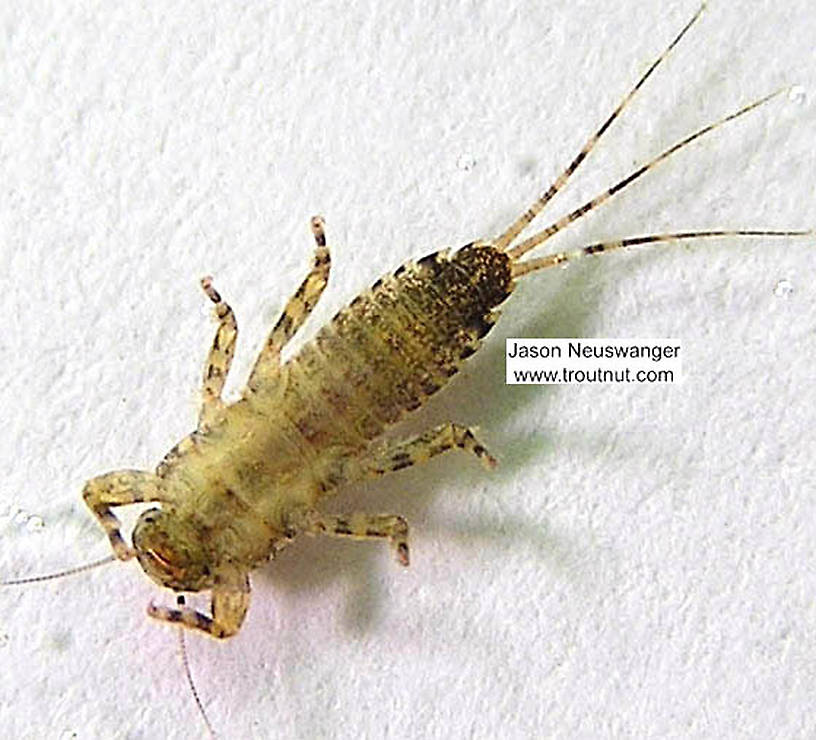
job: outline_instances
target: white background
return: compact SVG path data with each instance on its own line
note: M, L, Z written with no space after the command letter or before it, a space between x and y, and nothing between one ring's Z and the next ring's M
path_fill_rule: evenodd
M190 658L206 708L223 738L678 737L807 737L816 724L816 496L814 492L816 239L689 244L611 256L524 280L483 352L410 426L416 429L447 419L478 425L501 467L491 475L457 453L349 493L330 507L404 513L412 525L413 566L402 572L380 545L304 540L254 576L253 603L241 633L225 644L191 638ZM236 311L242 331L232 388L235 394L265 333L311 264L310 215L324 214L334 262L331 283L302 340L368 284L409 257L497 233L547 185L695 9L695 2L323 2L117 3L5 2L0 10L0 270L3 329L0 562L3 577L46 572L106 555L106 541L78 498L85 478L120 467L149 468L192 427L201 366L215 326L197 279L208 273ZM778 101L692 146L552 242L553 248L667 229L816 226L816 14L811 0L715 0L691 35L650 82L550 211L559 216L690 131L786 83L803 85L805 98ZM0 726L8 737L193 737L205 734L181 674L174 630L149 622L143 611L151 597L170 603L130 562L52 583L4 589L0 603ZM678 337L683 341L685 383L671 386L505 387L503 357L505 336Z

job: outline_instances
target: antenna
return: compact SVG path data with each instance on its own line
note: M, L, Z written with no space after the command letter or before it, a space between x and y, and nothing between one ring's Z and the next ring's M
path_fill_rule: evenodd
M113 562L117 559L115 555L110 555L102 559L79 566L51 574L0 581L0 586L20 585L44 581L51 580L84 572L97 567L103 565Z
M182 662L187 681L200 714L206 726L211 737L215 739L216 735L205 711L191 673L186 647L184 627L180 626L178 628L179 645ZM182 594L177 597L177 603L179 607L185 606L185 598Z

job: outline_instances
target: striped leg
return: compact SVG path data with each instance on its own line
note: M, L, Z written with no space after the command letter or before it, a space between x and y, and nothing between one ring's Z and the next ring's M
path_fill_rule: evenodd
M308 535L324 534L330 536L360 540L379 539L388 539L397 560L403 566L409 566L408 525L404 518L397 515L371 515L363 513L355 513L344 515L324 515L316 511L310 511L306 517L305 531Z
M608 189L565 216L554 222L549 226L524 240L506 253L516 260L532 249L546 241L555 234L602 204L663 161L692 142L728 122L742 116L788 90L782 89L749 104L729 115L700 129L667 149L660 154Z
M250 599L250 584L246 574L235 573L212 590L211 608L212 616L208 616L190 607L173 608L150 603L147 608L148 615L154 619L180 625L186 628L199 631L217 639L224 639L235 635L239 630L249 607Z
M205 366L200 413L197 428L202 429L211 424L217 419L223 407L221 395L233 358L238 332L237 325L233 311L214 288L210 277L204 277L200 283L208 298L215 304L215 313L219 323Z
M135 551L125 543L120 531L120 522L110 509L113 507L138 503L168 500L159 478L151 473L133 470L126 470L106 474L88 481L83 489L83 499L107 534L113 550L117 558L124 561L134 557Z
M248 386L252 391L258 386L261 377L272 375L278 370L281 351L302 325L317 303L327 284L330 268L330 255L326 243L323 218L317 216L312 218L311 225L317 246L312 269L285 307L277 323L268 336L265 345L255 363L248 382Z
M380 475L424 462L437 455L455 448L472 453L480 459L486 468L491 469L496 466L497 462L475 436L471 430L466 427L452 422L448 422L409 440L390 445L384 449L378 450L366 456L362 463L364 472L369 475Z
M651 65L598 130L586 142L577 156L544 193L502 234L493 242L498 249L504 249L512 243L515 239L533 220L544 208L552 198L567 182L571 176L591 151L601 137L621 113L642 86L660 64L670 53L700 16L705 8L704 3L687 24L656 60Z
M634 237L613 241L596 243L568 252L562 252L513 264L512 273L513 279L529 273L569 262L573 262L585 256L608 252L644 244L667 243L683 240L722 237L758 237L762 236L781 237L807 236L816 234L815 230L787 231L759 230L711 230L701 231L678 232Z

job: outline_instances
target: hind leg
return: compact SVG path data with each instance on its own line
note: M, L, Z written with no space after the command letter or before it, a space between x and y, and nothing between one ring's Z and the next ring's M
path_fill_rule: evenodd
M458 449L469 452L479 458L486 468L491 469L498 463L479 441L471 429L459 424L448 422L413 438L386 446L371 452L362 459L362 474L369 476L377 476L421 463L449 450Z
M327 284L330 268L330 257L325 238L323 218L314 216L311 223L312 229L317 247L315 251L314 260L312 269L285 307L277 323L268 336L265 344L251 372L248 384L249 390L255 390L264 379L275 375L279 367L281 350L300 328L317 303Z

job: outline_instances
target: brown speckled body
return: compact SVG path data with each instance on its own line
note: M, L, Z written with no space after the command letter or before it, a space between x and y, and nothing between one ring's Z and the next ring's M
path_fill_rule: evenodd
M176 607L148 605L149 616L222 639L238 633L250 602L249 572L301 534L387 540L401 565L409 564L408 525L400 515L324 514L318 508L320 498L355 480L402 469L454 448L470 452L489 468L496 462L470 429L450 421L409 439L384 441L383 431L446 384L493 326L496 308L512 293L515 278L590 256L647 244L669 244L678 240L738 237L813 235L813 231L722 229L683 231L621 238L536 257L526 255L700 137L770 101L778 92L753 102L682 139L576 209L524 239L522 234L568 181L645 82L701 15L702 6L635 84L552 184L497 237L409 262L362 293L284 365L280 353L305 322L328 282L330 259L321 217L311 219L316 246L312 269L288 303L256 361L241 400L227 405L221 397L239 333L233 312L206 277L201 284L220 322L206 362L197 429L168 453L154 472L120 469L86 482L82 497L107 534L116 559L136 559L153 581L176 592L210 590L212 612L208 615L189 607L179 595ZM132 546L123 539L113 508L141 502L157 502L160 506L143 511L133 531ZM102 561L55 575L4 581L5 585L57 577L98 565Z
M385 441L382 432L446 384L493 326L495 308L512 293L515 278L589 256L646 244L667 244L682 239L806 235L808 231L734 230L714 229L635 236L526 259L526 255L700 137L768 102L779 93L761 98L682 139L576 209L524 239L520 236L568 181L645 82L701 15L702 6L636 83L551 185L497 237L409 262L352 301L291 360L281 365L281 351L302 326L327 285L330 262L322 218L311 219L316 246L312 269L288 303L254 365L241 401L228 405L221 399L239 331L233 313L206 277L201 285L214 306L219 325L206 363L198 428L167 454L155 471L114 471L86 483L83 499L105 529L117 559L135 558L154 581L176 591L211 590L212 616L188 608L148 607L149 615L221 638L237 633L249 606L249 572L301 534L388 540L401 564L409 564L408 525L400 515L324 514L317 508L321 497L356 479L399 470L454 448L470 452L489 468L496 462L471 430L451 420L410 439ZM148 500L162 505L142 513L134 530L132 547L125 542L112 508Z
M492 310L506 299L513 287L508 256L491 247L470 245L452 254L442 251L403 266L374 285L344 309L285 367L288 371L283 399L285 416L292 421L306 447L315 450L339 448L343 459L361 450L407 412L417 408L452 377L493 325ZM342 465L336 471L329 465L320 484L328 488L334 484L333 475L341 473Z
M196 432L159 467L159 476L188 493L174 508L176 516L189 520L209 544L212 555L252 567L273 555L298 531L298 513L315 505L319 497L364 474L358 465L361 457L383 431L447 383L493 325L493 311L513 290L510 259L489 245L469 245L456 252L441 251L404 265L378 282L341 311L273 377L224 411L221 420L202 432Z

